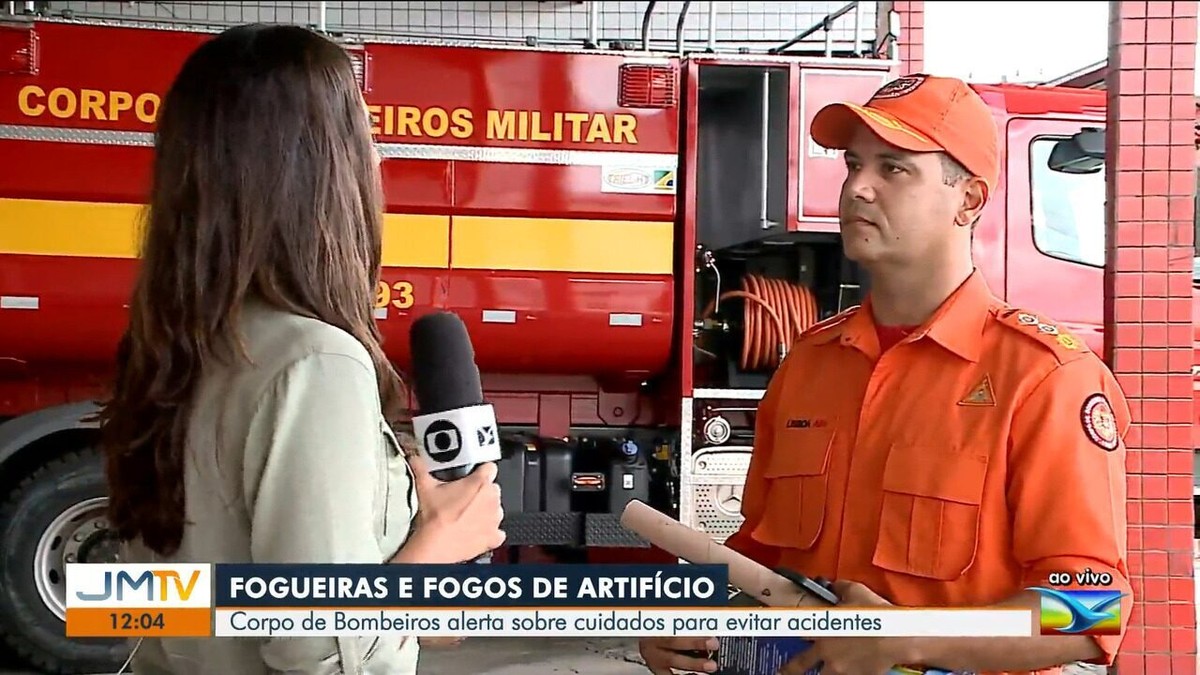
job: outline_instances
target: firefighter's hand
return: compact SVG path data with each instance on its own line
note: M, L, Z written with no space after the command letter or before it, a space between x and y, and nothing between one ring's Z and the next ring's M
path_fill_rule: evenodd
M801 675L819 666L822 675L885 675L897 665L904 662L905 638L879 637L833 638L814 639L811 647L794 658L780 670L780 675ZM857 582L841 580L833 582L832 590L837 595L842 606L863 607L886 607L892 604L867 587Z
M840 606L863 607L889 607L893 604L876 593L864 584L848 580L838 580L831 583L831 590L838 597Z
M674 669L686 672L709 673L716 671L716 663L712 659L683 653L689 651L708 652L715 651L719 645L717 638L687 637L663 637L659 638L644 638L639 641L639 650L649 670L655 675L672 675Z

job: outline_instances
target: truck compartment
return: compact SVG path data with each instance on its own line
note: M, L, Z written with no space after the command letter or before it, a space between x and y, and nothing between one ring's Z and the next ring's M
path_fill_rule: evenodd
M697 109L697 237L711 248L722 248L755 240L784 228L787 211L789 69L713 65L700 67Z
M734 389L763 389L782 352L804 329L860 301L862 283L855 267L843 259L839 235L835 232L797 232L788 227L788 189L790 97L788 68L712 64L700 67L697 106L696 222L697 226L694 350L695 388Z
M866 285L855 265L844 259L838 235L796 233L715 250L701 244L696 285L695 387L723 389L763 389L783 355L800 333L822 320L861 302Z
M583 547L646 547L646 542L620 526L619 520L624 507L633 500L659 504L670 503L664 472L667 468L659 451L665 441L649 430L579 430L580 435L565 439L541 437L530 430L511 430L501 443L505 447L499 466L499 479L504 497L506 546L540 545L576 549Z

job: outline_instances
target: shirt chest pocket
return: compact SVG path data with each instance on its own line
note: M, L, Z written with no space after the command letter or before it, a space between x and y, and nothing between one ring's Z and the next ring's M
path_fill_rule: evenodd
M819 429L790 430L778 435L763 473L764 483L764 513L753 533L754 538L767 545L804 550L813 547L823 529L827 498L830 459L836 439L834 428Z
M949 451L922 445L899 444L892 447L887 458L882 481L881 521L873 558L874 565L891 571L939 580L952 580L961 576L974 562L978 545L981 510L989 456L966 451Z

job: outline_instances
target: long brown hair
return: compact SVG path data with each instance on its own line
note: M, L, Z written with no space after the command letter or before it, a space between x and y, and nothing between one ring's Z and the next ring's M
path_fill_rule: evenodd
M152 189L142 247L140 272L131 298L129 327L119 346L114 392L100 414L102 444L107 460L111 523L123 540L139 538L151 549L167 555L178 549L184 527L184 447L195 388L211 364L245 357L236 328L240 307L248 297L340 327L356 337L370 352L379 375L379 390L386 414L395 415L402 410L402 384L382 352L372 306L381 263L382 193L368 115L348 54L336 44L303 27L251 25L230 29L203 44L187 59L163 101L157 129Z

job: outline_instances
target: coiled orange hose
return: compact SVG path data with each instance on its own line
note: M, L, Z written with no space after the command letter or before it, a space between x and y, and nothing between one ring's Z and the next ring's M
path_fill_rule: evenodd
M727 291L719 296L720 301L738 297L743 298L743 341L740 368L747 371L761 370L778 366L781 349L785 352L800 335L818 320L819 310L815 296L808 287L784 280L749 274L742 278L742 290ZM713 299L702 313L702 319L709 319L717 303Z

